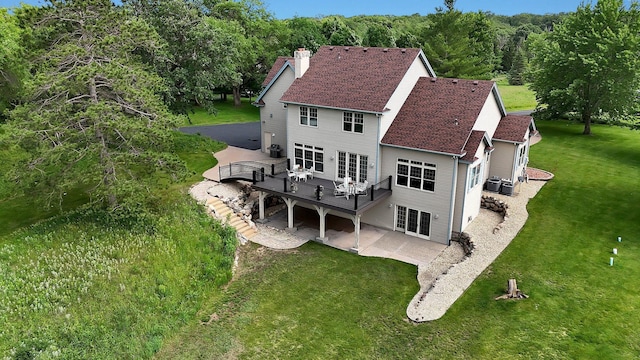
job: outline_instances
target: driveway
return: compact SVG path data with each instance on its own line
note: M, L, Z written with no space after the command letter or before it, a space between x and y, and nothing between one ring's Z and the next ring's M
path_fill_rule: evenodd
M510 112L507 114L512 115L531 115L531 113L535 110L521 110L519 111Z
M210 138L219 141L226 143L231 146L252 150L256 150L261 148L260 122L250 122L246 123L242 123L215 125L194 126L178 128L181 132L189 134L199 134Z

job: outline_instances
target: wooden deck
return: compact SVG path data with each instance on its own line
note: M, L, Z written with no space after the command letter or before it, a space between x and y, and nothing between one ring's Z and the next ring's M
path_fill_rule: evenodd
M390 180L388 179L369 188L366 195L350 195L348 199L345 195L338 196L334 196L334 186L332 181L324 179L318 178L309 179L306 181L295 182L298 188L295 193L291 191L291 187L286 173L273 176L265 175L263 182L261 178L252 186L257 190L303 202L308 204L315 205L345 213L352 215L360 215L378 204L388 198L391 194L388 184ZM321 199L318 199L316 192L319 185L323 187L323 195Z

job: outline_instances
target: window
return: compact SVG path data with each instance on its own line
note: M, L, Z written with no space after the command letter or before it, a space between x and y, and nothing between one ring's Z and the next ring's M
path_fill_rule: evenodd
M526 149L527 149L526 145L527 144L523 145L519 148L518 162L517 166L519 166L523 165L526 161Z
M317 127L318 123L317 112L317 108L301 107L300 108L300 124L308 126Z
M359 133L363 133L364 129L364 118L362 113L343 112L343 131Z
M470 169L469 180L469 184L468 188L469 190L476 186L478 184L479 184L482 177L482 163L480 163Z
M323 148L314 146L295 143L294 146L294 163L304 168L308 169L314 166L314 170L318 172L324 172L324 157Z
M368 156L364 155L339 151L338 154L338 160L337 167L338 165L337 179L343 179L348 176L354 180L361 183L367 180L367 172Z
M423 190L433 192L435 189L435 182L436 166L435 164L425 163L417 161L412 161L404 159L398 159L396 177L396 185L399 186Z

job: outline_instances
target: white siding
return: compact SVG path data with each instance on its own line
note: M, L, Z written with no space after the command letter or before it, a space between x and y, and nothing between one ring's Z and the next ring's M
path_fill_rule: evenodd
M386 108L390 110L384 113L381 119L381 126L379 140L383 138L398 113L420 77L428 77L429 73L419 56L416 58L401 81L389 100L386 105Z
M529 140L529 129L524 137L528 140L527 141L519 146L516 150L516 156L519 156L520 152L520 148L524 147L525 149L525 160L521 164L517 165L516 166L514 174L514 185L517 181L519 176L523 176L522 175L527 165L527 162L529 155L530 144L528 138Z
M480 181L478 184L471 188L469 188L471 171L471 168L483 162L483 158L472 164L459 164L457 188L456 193L456 198L454 216L453 231L462 232L472 220L476 218L480 209L480 203L484 181ZM484 173L486 173L486 168L483 167L483 171L482 178L484 178Z
M489 171L489 176L492 177L496 176L502 179L508 179L513 181L518 179L512 179L514 164L514 160L517 153L518 145L513 143L499 141L495 140L493 144L495 148L491 155L491 167Z
M287 111L279 100L294 80L294 72L289 66L280 75L272 85L262 99L266 105L260 108L261 130L261 141L266 131L276 135L272 137L272 143L280 145L283 149L283 154L286 154L287 140L286 127L287 115ZM270 150L265 148L264 140L262 142L262 152L267 152Z
M374 167L367 165L367 177L370 183L376 182L376 171L375 164L378 146L377 135L378 118L372 114L364 114L364 133L343 132L343 111L331 109L318 108L318 127L313 127L299 124L299 106L291 104L288 106L287 141L287 157L293 161L294 157L294 142L324 148L324 173L317 175L321 178L332 180L337 179L337 151L343 151L363 155L367 155L369 164L374 164Z
M502 117L502 116L496 97L492 91L489 96L486 100L476 122L475 123L473 129L474 130L486 131L490 139L492 138Z
M393 179L391 198L365 213L362 218L363 222L392 230L395 226L395 207L399 205L431 213L431 225L430 240L448 245L450 237L448 232L454 159L449 156L382 146L382 179L392 175ZM397 160L399 158L436 164L436 180L434 192L428 192L410 188L395 186Z

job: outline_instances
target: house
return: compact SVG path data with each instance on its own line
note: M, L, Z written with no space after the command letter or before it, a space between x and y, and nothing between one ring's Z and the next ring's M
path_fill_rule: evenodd
M328 201L322 202L286 192L286 186L256 185L263 193L277 193L283 197L289 208L290 227L295 206L315 208L320 216L320 239L324 238L324 217L328 214L351 218L356 228L356 251L359 227L362 222L448 245L453 233L463 231L478 214L483 186L489 177L498 177L514 184L521 180L528 160L529 138L536 128L531 117L507 115L495 82L438 78L421 49L323 46L312 57L309 51L302 49L296 51L293 58L279 58L265 81L263 90L255 102L260 108L264 152L269 150L267 145L279 143L290 163L313 169L316 178L340 183L347 177L358 183L374 184L365 205L355 203L355 208Z

